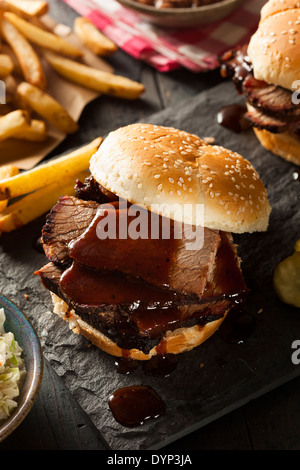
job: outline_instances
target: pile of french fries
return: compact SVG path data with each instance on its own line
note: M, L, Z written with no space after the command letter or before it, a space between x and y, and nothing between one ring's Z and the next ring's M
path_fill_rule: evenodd
M0 232L8 233L20 228L46 213L54 206L61 195L73 195L75 191L74 187L77 179L83 181L89 174L88 170L90 158L98 149L102 142L102 138L100 136L82 147L63 156L38 165L32 169L20 173L18 169L15 165L7 165L0 167Z
M46 139L49 125L54 126L65 134L71 134L77 131L78 125L63 106L47 92L47 77L43 65L43 61L47 61L58 74L69 81L80 85L86 88L100 93L131 100L139 98L144 91L144 85L122 76L100 70L84 64L81 60L83 51L66 40L46 29L42 21L42 16L48 12L48 3L43 0L0 0L0 34L2 42L0 52L0 80L5 83L6 95L6 104L0 104L0 141L13 138L40 142ZM74 21L73 32L80 40L83 46L99 56L106 56L115 52L117 48L115 44L101 33L87 18L79 17Z

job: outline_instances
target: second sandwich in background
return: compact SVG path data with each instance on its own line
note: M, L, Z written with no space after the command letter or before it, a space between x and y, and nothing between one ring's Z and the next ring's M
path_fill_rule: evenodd
M300 88L300 3L294 0L285 0L281 1L269 0L261 10L261 18L257 30L248 44L244 45L235 50L225 53L222 58L222 75L232 78L237 87L239 93L245 94L248 111L246 117L263 147L284 159L300 165L300 114L299 95L296 90Z

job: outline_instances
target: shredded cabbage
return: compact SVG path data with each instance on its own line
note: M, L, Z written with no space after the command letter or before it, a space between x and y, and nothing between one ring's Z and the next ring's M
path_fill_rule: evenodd
M17 341L16 341L12 332L5 332L4 326L5 318L5 314L4 309L0 309L0 420L7 419L13 410L17 407L17 403L16 399L19 395L20 391L20 386L25 374L25 368L22 356L22 350Z

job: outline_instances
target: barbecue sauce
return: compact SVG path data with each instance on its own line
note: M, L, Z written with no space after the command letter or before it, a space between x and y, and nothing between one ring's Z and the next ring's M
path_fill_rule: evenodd
M105 305L110 306L123 306L128 308L133 311L143 312L145 308L150 310L161 309L167 309L173 304L187 302L184 296L167 289L160 289L155 286L149 284L138 278L127 276L120 272L93 270L87 268L73 261L72 266L65 270L61 277L60 283L60 287L67 297L77 304L81 305L96 306Z
M113 415L117 422L127 427L134 427L142 425L147 420L151 418L157 418L165 412L165 405L163 401L151 387L140 385L135 385L127 387L121 388L114 392L109 398L108 403Z
M250 124L245 117L247 110L246 106L241 104L233 104L222 107L217 116L217 120L220 125L228 129L233 132L238 133L248 130L250 128Z
M161 337L163 331L172 330L181 325L188 319L197 323L197 318L201 321L208 315L215 315L222 316L226 310L236 306L244 300L247 291L241 271L236 261L234 252L226 234L221 232L221 244L217 252L214 276L210 284L208 283L202 299L196 299L165 288L159 288L148 283L139 278L133 278L117 271L108 271L92 270L75 262L63 274L60 281L60 288L64 295L73 303L90 307L113 307L126 309L131 320L136 326L140 335L146 338L153 339ZM163 342L161 342L159 354L164 355ZM121 347L127 349L126 342ZM149 261L144 255L146 265ZM124 330L123 339L127 337ZM128 324L128 328L133 326ZM126 328L126 324L122 325Z
M147 361L143 361L142 368L144 374L150 376L163 378L169 376L176 369L178 361L177 355L171 354L158 354Z
M139 277L150 283L168 287L169 270L172 263L178 242L174 229L174 222L136 206L127 207L126 203L117 203L102 205L90 226L82 235L69 244L69 256L79 263L94 269L118 271ZM140 227L134 226L140 237L134 239L130 227L136 223L138 217L140 221Z
M117 372L123 375L127 375L136 371L140 366L145 375L163 378L169 376L176 369L178 360L177 355L162 353L164 354L159 353L148 360L142 361L135 360L130 358L122 357L116 359L115 364L117 367Z

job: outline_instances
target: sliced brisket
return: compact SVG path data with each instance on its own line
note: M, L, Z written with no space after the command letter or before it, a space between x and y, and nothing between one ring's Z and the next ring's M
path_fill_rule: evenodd
M75 193L77 198L82 200L98 202L100 204L108 202L117 201L118 197L98 184L93 177L94 176L90 176L85 179L84 183L78 180L77 180L75 188Z
M61 196L57 204L52 209L48 215L42 231L42 242L45 254L48 260L58 263L66 264L69 260L68 249L69 242L80 236L89 225L93 219L99 206L98 202L90 201L84 201L72 196Z
M49 290L65 301L71 312L72 308L81 319L100 331L122 348L138 348L147 353L154 345L158 343L166 331L171 331L179 327L187 327L197 324L202 325L222 317L233 301L230 297L227 298L220 294L214 297L208 297L199 304L164 303L164 309L158 301L155 307L153 300L153 289L146 290L150 286L140 285L136 279L122 279L122 276L112 277L93 272L81 267L82 272L73 285L73 289L79 291L81 286L87 291L95 282L97 286L97 291L91 292L92 299L92 304L85 303L91 298L85 297L83 302L78 293L71 300L64 290L65 286L63 280L64 276L69 274L63 268L50 262L36 273L40 275L43 285ZM128 294L132 289L134 284L136 299L143 293L145 297L143 303L129 302ZM157 298L161 298L161 293L156 291ZM207 296L213 292L209 291ZM145 301L149 302L148 307Z
M250 122L252 126L260 129L264 129L268 131L274 133L278 133L285 132L289 129L289 124L268 115L255 108L253 108L245 114L245 118Z
M124 209L120 204L112 201L109 205L63 195L49 214L42 235L44 250L50 262L37 272L46 288L57 295L86 322L106 335L122 348L138 348L147 353L159 341L166 331L196 324L202 325L223 316L227 310L243 299L247 291L240 267L240 263L231 234L204 229L203 247L188 251L185 244L190 241L190 234L185 237L171 240L145 238L134 240L107 239L99 240L96 230L100 215L103 219L103 208L116 209L119 218L128 214L128 208Z
M191 240L191 230L183 231L183 237L179 239L174 239L174 225L171 229L171 240L151 239L111 239L99 240L97 233L98 222L108 213L103 213L103 207L108 207L89 201L85 201L69 196L63 196L48 215L42 234L44 250L48 260L66 265L70 264L71 258L94 269L117 270L141 278L154 285L164 286L185 293L201 296L206 284L212 273L215 258L220 242L220 236L218 232L207 229L203 230L201 242L203 245L202 249L192 250L187 250L186 246ZM123 216L125 225L132 219L128 215L128 209L115 209L114 205L112 213L116 214L119 221Z
M141 233L141 238L133 239L129 236L123 239L119 237L120 224L130 236L130 224L135 220L135 216L128 213L128 208L118 208L112 207L112 210L99 210L92 222L84 233L69 244L69 254L72 259L94 269L104 269L112 271L119 271L143 279L149 283L160 287L164 286L182 293L194 294L201 297L207 282L211 277L216 254L221 240L219 233L208 229L198 230L198 237L199 249L187 249L194 235L190 226L184 228L178 224L142 209L139 211L147 229L146 233ZM109 213L113 224L113 218L116 223L116 238L108 238L99 241L99 223L108 220ZM158 227L159 234L170 232L170 236L165 239L157 239L151 238L151 227ZM182 235L176 240L176 228L182 230Z

